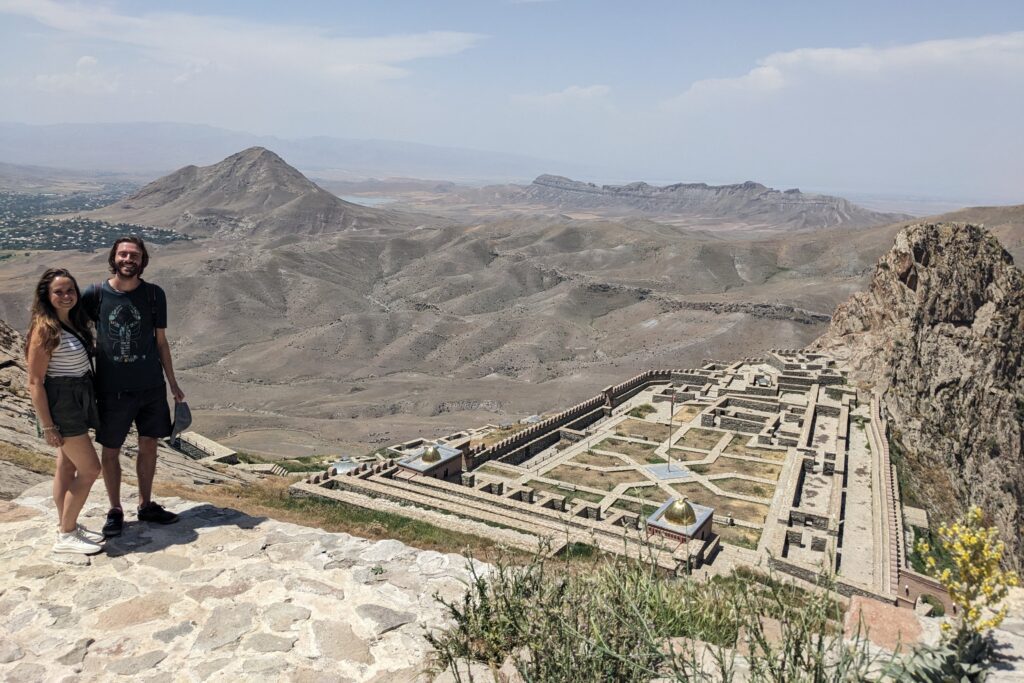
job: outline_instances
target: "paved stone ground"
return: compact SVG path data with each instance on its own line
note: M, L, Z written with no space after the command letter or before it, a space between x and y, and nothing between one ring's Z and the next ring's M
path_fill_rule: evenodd
M0 501L0 679L9 681L86 680L196 681L279 680L310 681L420 681L429 656L424 631L444 624L444 613L434 593L453 599L461 595L470 575L464 557L414 549L394 540L373 541L245 515L233 510L176 499L160 501L183 517L178 524L161 527L130 521L122 538L108 540L106 552L86 562L79 556L58 557L51 552L56 516L47 483L36 485L10 503ZM82 520L87 527L97 529L105 512L103 486L95 487ZM126 488L126 509L135 509L134 490Z

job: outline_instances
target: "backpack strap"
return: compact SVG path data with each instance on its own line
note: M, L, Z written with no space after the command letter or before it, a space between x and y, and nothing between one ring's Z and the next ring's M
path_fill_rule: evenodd
M94 350L78 332L69 326L61 323L62 328L77 339L81 343L87 354L87 355L93 375L96 375L95 358Z
M151 311L151 319L154 325L154 334L156 329L155 325L157 309L157 303L155 290L155 286L151 285L147 282L145 282Z
M93 320L98 323L100 317L103 294L104 286L105 282L101 282L95 286L96 291L95 304L94 310L90 311L92 315Z

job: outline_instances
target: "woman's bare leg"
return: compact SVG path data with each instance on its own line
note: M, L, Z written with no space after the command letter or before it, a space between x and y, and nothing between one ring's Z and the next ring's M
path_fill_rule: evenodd
M62 447L57 450L55 473L53 485L53 497L57 511L58 525L62 519L63 509L67 491L74 479L75 475L75 466L64 456Z
M62 449L65 457L71 463L75 470L75 476L67 489L60 522L60 530L65 533L70 533L76 529L79 514L87 499L92 485L100 474L100 462L90 437L86 434L73 437L65 437Z

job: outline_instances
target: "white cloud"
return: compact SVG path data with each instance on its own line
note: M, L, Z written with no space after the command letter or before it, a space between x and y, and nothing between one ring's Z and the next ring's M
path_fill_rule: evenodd
M767 55L738 76L698 80L681 94L662 103L654 124L636 129L657 131L658 143L676 152L671 156L683 177L753 178L771 183L838 188L884 188L891 192L913 192L933 196L1020 197L1024 171L1024 136L1020 135L1019 112L1024 106L1024 31L881 47L806 48Z
M878 81L911 76L916 73L944 70L959 72L1024 72L1024 31L1004 34L955 39L927 41L905 45L879 48L869 46L852 48L805 48L772 54L759 60L747 73L734 77L707 79L694 82L685 92L667 102L669 108L681 108L711 100L751 97L777 92L823 78L864 81Z
M77 95L94 95L111 94L117 92L119 85L119 75L112 72L104 72L97 69L99 62L94 56L84 55L76 61L75 69L71 72L52 74L41 74L36 76L34 80L35 86L40 90L50 93L69 93Z
M600 100L606 97L612 90L606 85L597 84L587 86L571 85L560 91L541 94L532 94L513 96L513 100L521 103L535 105L562 105L570 103L589 102Z
M215 16L201 16L178 13L157 13L133 16L118 13L110 8L43 0L0 0L0 12L30 18L52 29L88 39L107 41L139 49L152 59L182 69L174 79L179 84L196 76L195 64L206 65L226 71L253 70L309 74L330 79L370 81L400 77L408 72L396 65L419 59L457 54L478 44L485 37L474 33L439 31L370 37L341 37L315 26L267 24Z

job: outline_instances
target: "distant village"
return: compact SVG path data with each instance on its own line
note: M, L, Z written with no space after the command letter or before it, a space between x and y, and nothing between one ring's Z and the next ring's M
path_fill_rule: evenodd
M126 233L136 234L153 243L162 244L190 238L173 231L125 223L114 224L78 216L71 218L56 218L55 215L95 210L124 197L127 190L116 188L92 193L48 194L35 194L12 192L0 192L0 251L47 250L74 250L89 251L109 245L116 237Z

